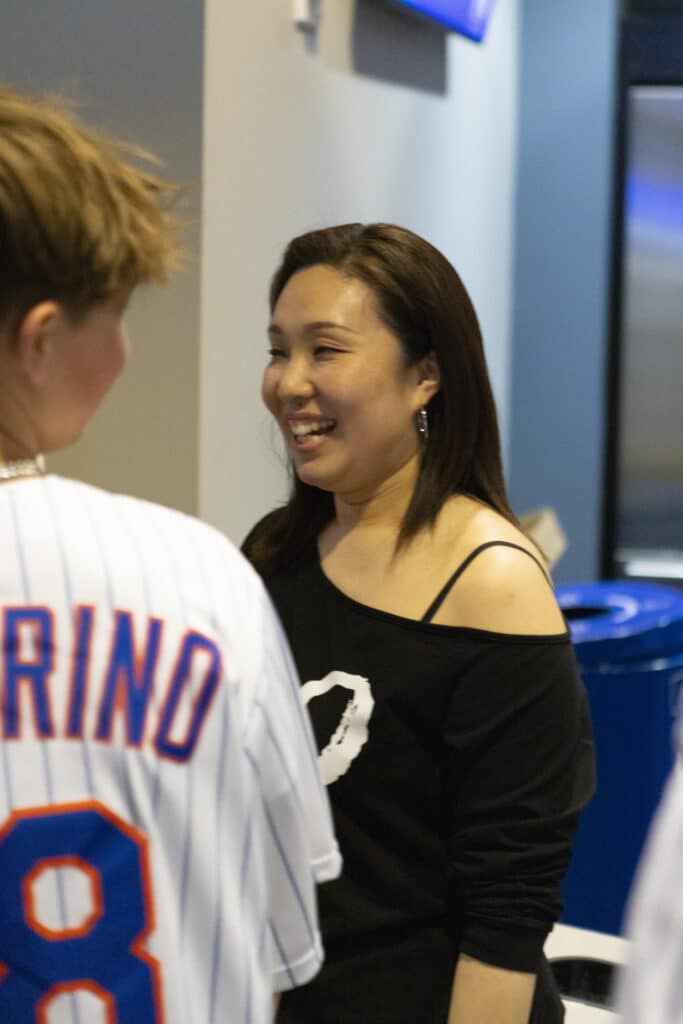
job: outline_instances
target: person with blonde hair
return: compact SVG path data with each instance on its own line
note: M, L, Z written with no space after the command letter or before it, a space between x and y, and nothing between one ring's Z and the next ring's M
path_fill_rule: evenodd
M236 549L216 531L178 512L45 473L43 456L78 439L126 362L129 345L122 318L133 290L144 282L164 282L179 256L175 188L150 171L147 155L94 132L56 101L28 98L5 86L0 89L0 1020L20 1024L42 1020L115 1021L119 1024L210 1024L227 1021L271 1022L274 992L309 981L321 965L314 883L338 873L338 853L286 642L262 585Z

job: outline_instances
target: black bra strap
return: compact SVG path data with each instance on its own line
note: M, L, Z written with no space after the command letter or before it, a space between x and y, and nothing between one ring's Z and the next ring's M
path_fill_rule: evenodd
M546 579L550 583L547 571L536 557L524 547L510 542L502 541L490 541L479 546L470 553L451 576L436 597L423 616L421 621L430 622L443 602L455 583L472 561L483 551L494 546L502 546L516 549L526 554L536 562Z

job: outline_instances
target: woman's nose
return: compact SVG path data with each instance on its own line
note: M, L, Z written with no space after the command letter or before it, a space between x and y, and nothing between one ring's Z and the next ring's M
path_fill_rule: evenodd
M309 363L304 357L290 356L282 367L278 382L278 392L281 398L291 398L308 397L314 392Z

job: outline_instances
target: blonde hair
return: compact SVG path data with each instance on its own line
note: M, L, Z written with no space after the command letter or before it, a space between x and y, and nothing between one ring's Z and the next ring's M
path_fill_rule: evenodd
M180 189L130 162L156 163L155 158L141 149L107 137L82 124L60 100L26 97L0 84L0 322L25 314L36 302L50 299L61 303L76 318L95 305L115 299L125 299L138 284L148 282L163 283L179 259L178 219L171 210Z

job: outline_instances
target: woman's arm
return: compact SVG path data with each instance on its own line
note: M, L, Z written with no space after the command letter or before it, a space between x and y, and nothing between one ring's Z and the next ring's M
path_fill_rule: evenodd
M458 944L461 951L454 982L449 1024L527 1024L543 942L560 909L559 885L567 866L578 813L593 789L592 753L585 694L552 592L539 568L523 553L493 548L471 564L472 575L456 588L461 605L459 619L467 616L467 625L492 632L468 639L469 662L458 671L444 735L447 753L444 796L451 815L450 845L454 902L464 913Z
M535 982L535 974L508 970L487 964L461 953L456 969L447 1024L528 1024Z

